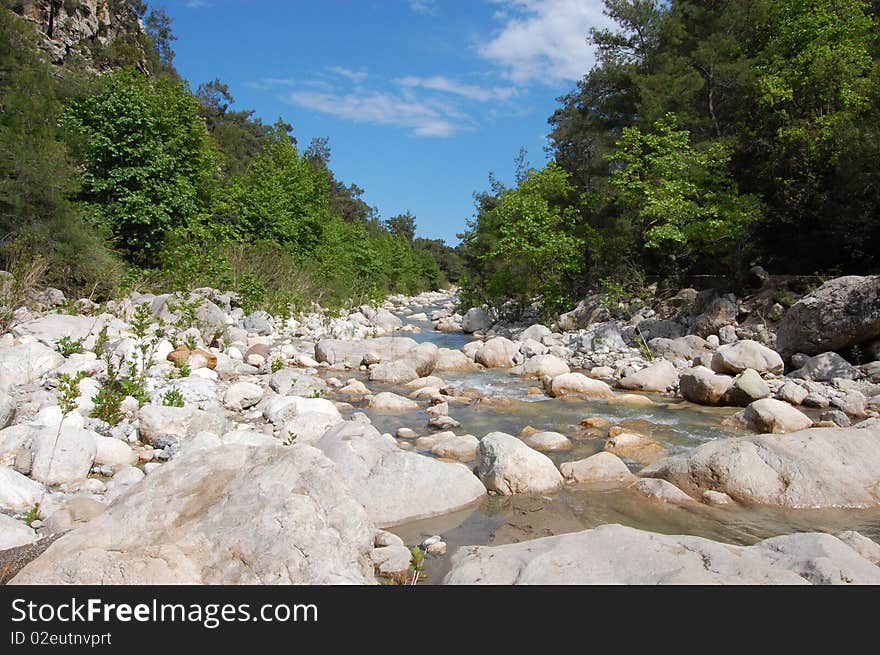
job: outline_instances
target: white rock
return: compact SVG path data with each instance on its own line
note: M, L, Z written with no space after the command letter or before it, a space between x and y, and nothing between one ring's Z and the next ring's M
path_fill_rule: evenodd
M50 428L41 429L33 438L31 448L33 458L30 476L48 485L77 484L85 481L94 462L97 451L96 439L99 435L90 431L72 427Z
M45 491L44 487L39 483L6 466L0 466L0 510L20 512L25 512L29 510L36 504L41 502Z
M234 411L241 411L259 403L263 396L263 389L258 385L253 383L240 381L233 384L228 388L224 396L224 405L228 408Z
M373 566L369 559L374 530L361 505L353 499L335 467L317 450L309 446L263 448L229 445L207 451L186 453L157 469L122 496L102 514L75 531L66 534L17 574L14 584L82 584L100 581L104 584L373 584Z
M562 463L560 467L561 472L567 482L578 483L630 482L636 478L620 458L609 452L601 452L584 459Z
M356 498L362 503L371 519L380 527L392 526L419 519L446 514L475 505L485 496L485 488L466 466L461 464L441 461L412 452L401 450L391 435L381 435L371 424L354 421L347 421L334 427L323 436L317 445L337 466L341 474L348 482Z
M553 378L550 387L550 394L554 397L558 397L575 394L589 397L608 398L614 395L611 389L604 381L592 379L580 373L567 373Z
M703 584L880 584L880 569L834 536L818 533L801 533L772 538L748 547L730 545L698 537L659 534L608 523L594 529L494 547L470 546L459 548L452 558L452 570L444 579L445 584Z
M37 540L37 535L33 529L23 522L12 518L4 514L0 514L0 551L7 549L25 545L32 543Z
M477 450L477 474L488 490L504 495L523 493L543 494L557 491L563 484L563 479L551 459L531 448L517 438L501 432L493 432L483 437Z
M377 394L371 399L370 404L372 410L385 412L407 412L419 409L418 403L409 399L390 392L382 392Z

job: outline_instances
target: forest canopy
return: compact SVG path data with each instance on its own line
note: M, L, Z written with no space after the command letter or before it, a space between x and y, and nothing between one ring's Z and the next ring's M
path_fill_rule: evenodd
M492 190L477 195L477 213L462 236L470 298L500 304L512 297L522 303L541 296L551 306L571 306L585 289L606 284L640 285L649 276L671 286L688 274L714 274L736 279L756 263L781 274L870 272L880 268L880 93L880 1L849 0L605 0L605 13L615 21L615 29L593 30L587 38L597 52L597 63L565 97L549 120L549 165L519 175L515 189L494 182ZM523 258L547 248L559 253L553 261ZM511 248L509 235L518 235L521 243ZM553 178L553 186L535 183Z

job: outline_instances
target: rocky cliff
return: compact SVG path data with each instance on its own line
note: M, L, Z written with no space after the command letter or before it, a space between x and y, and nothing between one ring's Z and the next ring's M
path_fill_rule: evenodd
M143 68L144 52L144 43L142 38L144 27L135 4L127 0L22 0L12 5L12 9L32 24L42 37L45 50L55 64L66 64L77 59L89 68L100 69L114 68L119 65L134 64Z

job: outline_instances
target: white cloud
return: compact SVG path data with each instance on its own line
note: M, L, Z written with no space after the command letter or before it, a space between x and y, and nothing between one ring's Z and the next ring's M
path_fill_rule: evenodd
M435 15L438 13L435 4L435 0L410 0L409 5L413 12L426 15Z
M279 87L288 87L296 85L296 81L290 78L262 78L264 79L246 82L244 86L260 90L268 90Z
M211 6L211 3L206 0L188 0L185 4L186 7L195 9L200 8L206 8Z
M339 66L331 66L326 69L333 74L347 78L355 82L362 82L368 78L368 73L361 71L357 71L347 68Z
M286 97L292 103L311 110L354 122L397 126L411 129L414 135L429 137L448 137L459 131L471 129L472 123L470 117L445 104L415 97L405 93L401 95L377 91L361 91L342 93L297 90L289 93Z
M503 23L499 33L490 41L479 47L479 54L499 65L505 77L519 84L539 80L551 82L580 79L595 63L593 48L586 43L590 28L610 26L611 20L602 13L604 5L602 0L493 0L503 6L494 16Z
M516 89L512 87L487 87L461 83L443 76L424 77L408 76L395 81L405 87L417 87L461 96L474 101L483 102L494 100L504 101L508 100L516 94Z

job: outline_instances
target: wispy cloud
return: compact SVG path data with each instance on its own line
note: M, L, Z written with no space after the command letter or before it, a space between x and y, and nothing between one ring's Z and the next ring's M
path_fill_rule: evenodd
M437 15L438 11L434 0L409 0L409 6L413 12L426 15Z
M445 106L428 101L380 91L369 91L342 93L335 93L308 91L293 91L286 96L289 101L299 106L315 111L353 122L398 126L410 129L415 135L429 137L447 137L457 132L471 127L470 117Z
M245 86L260 90L269 90L281 87L293 87L297 82L290 78L264 78L259 80L253 80L245 83Z
M442 76L425 77L407 76L395 81L405 87L426 89L456 95L479 102L487 102L493 100L506 101L516 95L516 89L512 87L487 87L464 83Z
M362 82L368 78L368 72L356 71L345 67L337 66L329 66L326 70L336 75L344 77L355 82Z
M188 0L184 3L186 7L195 9L200 8L206 8L212 6L208 0Z
M492 0L502 6L493 18L502 23L500 30L492 40L479 47L478 51L481 56L498 64L506 78L518 83L524 83L539 80L554 82L579 79L595 64L595 53L586 40L591 27L606 27L612 22L603 13L603 0Z

